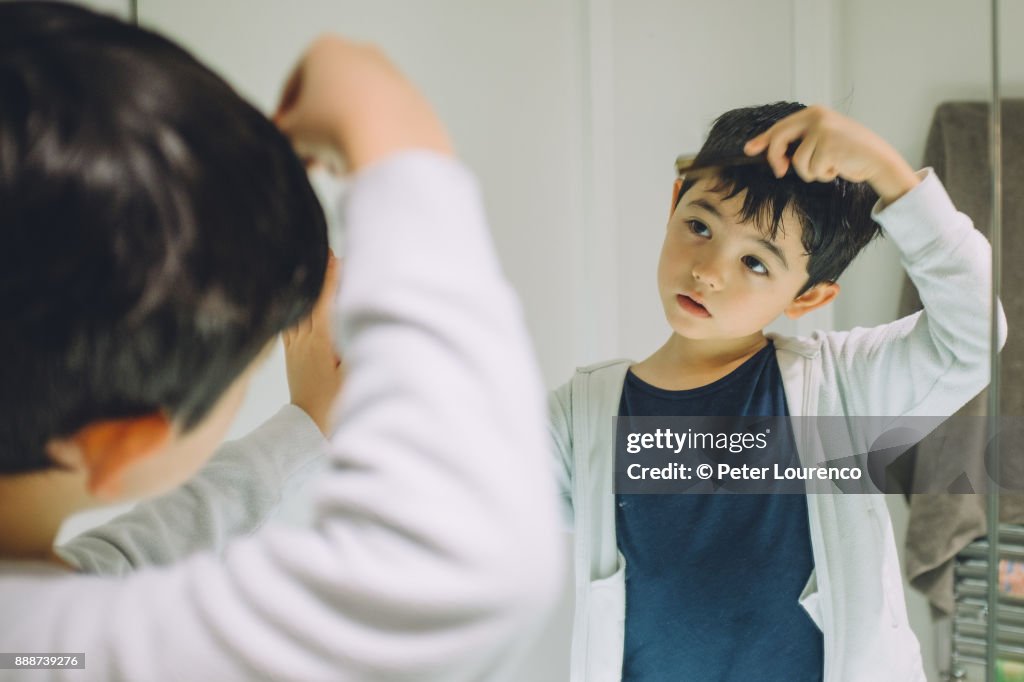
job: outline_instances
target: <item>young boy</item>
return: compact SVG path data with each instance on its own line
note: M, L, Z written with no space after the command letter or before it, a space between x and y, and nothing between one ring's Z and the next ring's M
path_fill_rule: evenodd
M612 416L869 416L950 415L987 383L988 319L977 312L990 293L989 245L963 214L956 212L934 172L915 172L887 143L860 125L826 108L779 103L731 111L716 120L697 163L766 153L766 162L725 166L677 182L658 270L658 290L672 334L665 344L642 362L617 361L584 368L551 396L551 427L561 466L563 496L571 505L575 525L576 601L572 680L822 680L831 682L924 680L918 643L908 625L896 549L883 497L869 494L747 495L614 495ZM898 247L926 306L924 312L879 327L793 338L763 333L764 327L782 313L794 319L831 302L838 293L838 275L879 230L875 220ZM849 429L849 452L868 453L874 434L859 425Z
M0 287L3 421L0 444L0 679L34 679L26 669L58 661L46 680L463 680L498 675L523 647L554 597L559 568L554 491L549 476L540 386L518 306L492 251L475 182L452 156L446 134L427 103L377 51L330 37L314 42L291 80L274 125L185 52L161 37L73 6L33 2L0 3ZM289 139L310 160L343 155L354 175L346 205L347 248L341 294L287 334L294 399L323 425L338 367L324 347L327 308L338 314L331 332L347 338L345 387L310 530L261 525L284 484L312 459L323 439L303 412L291 406L241 445L228 445L185 490L148 503L53 555L52 542L61 520L82 508L166 491L198 469L220 439L266 346L308 312L323 284L327 251L324 218ZM332 388L317 394L300 388L317 371ZM521 490L551 491L524 501ZM68 568L130 576L84 575Z

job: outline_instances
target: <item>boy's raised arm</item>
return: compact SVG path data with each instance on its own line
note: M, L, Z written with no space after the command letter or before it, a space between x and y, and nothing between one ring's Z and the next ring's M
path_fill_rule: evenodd
M250 534L258 529L281 501L286 492L306 480L321 460L326 448L324 437L307 414L295 405L285 405L272 417L242 438L224 443L199 473L183 486L158 498L143 502L108 522L78 535L57 549L59 555L77 568L93 575L122 575L144 566L170 564L198 551L222 549L231 538Z
M269 527L228 547L222 560L205 553L172 568L143 570L122 580L56 574L15 576L3 582L2 602L25 616L16 630L0 634L4 651L85 651L90 679L166 679L473 680L493 678L519 651L552 602L560 574L556 506L544 426L543 394L516 298L501 273L487 233L478 188L468 172L433 144L443 133L417 138L408 131L437 125L428 109L373 51L329 39L310 54L304 87L318 85L333 103L360 99L367 108L342 126L343 141L369 129L385 141L390 125L400 143L344 147L356 173L347 206L348 246L338 309L348 368L338 430L331 441L328 470L316 491L316 520L311 531Z
M788 171L790 164L805 181L830 181L837 177L870 184L881 198L872 215L899 248L903 265L920 293L925 310L887 325L826 335L824 342L830 349L825 362L835 362L833 373L843 385L847 413L865 416L950 416L987 384L990 325L988 313L991 288L991 249L966 215L957 211L932 170L915 173L894 148L867 128L835 112L812 106L783 120L748 143L745 152L754 154L765 151L777 177ZM1000 307L1000 347L1005 341L1005 318ZM802 140L790 159L786 157L787 146L797 140Z
M966 215L956 210L933 170L921 171L922 183L895 202L875 212L874 217L901 252L901 263L920 292L924 310L889 324L873 328L859 328L831 336L825 343L834 344L838 373L851 400L850 411L855 414L883 416L950 416L989 383L991 264L991 246ZM1000 305L998 346L1006 342L1006 321Z

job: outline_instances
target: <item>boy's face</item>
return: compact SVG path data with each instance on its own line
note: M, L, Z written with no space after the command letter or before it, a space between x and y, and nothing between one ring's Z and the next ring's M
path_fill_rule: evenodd
M692 339L736 339L759 333L782 313L797 317L806 312L795 298L808 279L807 258L800 240L802 229L798 218L787 208L775 241L769 241L754 224L737 222L745 192L724 201L723 194L710 191L716 179L699 179L680 200L669 221L658 267L659 294L670 326L680 336ZM818 293L813 289L800 298Z

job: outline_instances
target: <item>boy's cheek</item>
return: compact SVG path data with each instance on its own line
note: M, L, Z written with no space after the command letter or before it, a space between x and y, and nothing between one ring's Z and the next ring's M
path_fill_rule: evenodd
M657 279L659 287L663 289L673 288L671 289L679 288L679 282L682 281L686 274L686 260L682 254L678 253L678 249L669 248L670 245L667 242L660 252L657 270Z

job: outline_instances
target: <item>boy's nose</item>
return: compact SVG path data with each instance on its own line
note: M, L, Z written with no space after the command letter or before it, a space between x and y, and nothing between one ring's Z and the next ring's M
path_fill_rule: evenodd
M703 283L708 289L715 290L720 289L722 284L720 273L710 262L703 262L694 265L692 269L691 274L694 280Z

